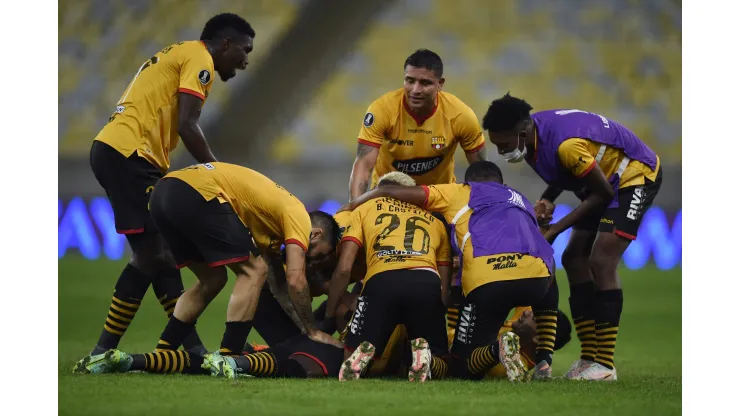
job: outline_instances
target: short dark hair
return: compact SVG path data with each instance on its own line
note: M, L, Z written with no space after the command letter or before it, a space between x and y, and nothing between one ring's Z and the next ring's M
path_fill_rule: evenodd
M493 162L484 160L475 162L468 167L465 173L465 182L489 182L493 181L503 183L503 174L499 167Z
M443 74L443 64L440 56L434 52L427 49L418 49L407 58L404 64L404 71L408 65L409 66L426 69L434 73L437 78L441 78Z
M333 216L323 211L317 210L309 213L312 226L320 228L324 231L322 239L330 243L334 251L341 237L341 233L340 228Z
M572 326L570 321L567 316L562 310L558 310L557 319L557 324L555 340L554 346L554 350L559 350L570 342L571 338Z
M530 118L530 111L534 108L524 100L512 96L508 93L502 97L492 101L483 119L483 129L495 133L508 131L516 127L519 122Z
M246 20L236 14L230 13L223 13L215 16L208 20L203 29L200 40L209 40L226 37L229 29L241 34L254 38L256 34L254 30Z

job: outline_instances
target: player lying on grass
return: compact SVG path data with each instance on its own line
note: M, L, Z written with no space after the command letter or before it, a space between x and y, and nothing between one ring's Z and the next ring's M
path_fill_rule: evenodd
M464 184L449 184L412 187L394 186L378 187L350 203L348 208L353 209L375 198L392 198L434 211L442 213L452 229L453 250L461 259L461 281L465 300L462 306L451 353L465 361L466 365L457 366L461 371L454 375L472 378L481 377L498 362L503 364L511 381L525 380L526 372L519 355L520 346L516 334L509 332L496 336L512 309L518 306L532 305L535 312L538 333L535 378L551 378L551 367L556 331L558 292L556 281L552 278L554 270L553 249L540 233L534 211L529 201L515 190L504 185L501 171L493 162L482 161L472 164L466 171Z
M198 375L210 375L234 379L239 376L308 378L319 377L337 377L344 358L344 349L312 340L306 334L297 333L268 347L262 346L255 347L248 344L242 354L226 356L215 354L200 355L181 350L162 350L144 354L131 354L118 350L110 350L105 353L94 356L83 366L78 365L74 372L85 373L115 373L141 371L152 373L178 373ZM282 326L277 332L287 333L297 329L295 324L289 318L276 320L264 316L255 320L255 327ZM341 300L338 310L346 320L348 311L356 305L356 295L347 294ZM268 300L271 294L263 292ZM272 298L272 304L277 305L276 301Z
M623 125L600 115L579 110L546 110L529 115L532 108L526 101L507 95L492 102L483 120L483 125L499 152L509 162L527 162L548 186L537 206L541 220L549 224L554 208L553 202L563 190L572 191L583 201L573 211L548 228L545 237L550 242L569 227L574 229L561 259L570 283L570 304L581 347L581 356L566 373L566 378L590 380L616 380L617 374L614 365L614 354L623 304L623 294L617 271L622 255L636 237L641 220L661 188L662 174L659 157L632 132Z
M432 373L434 378L443 378L447 372L447 365L440 357L447 355L445 328L445 310L442 292L448 290L450 282L450 254L446 231L442 222L418 207L390 198L369 199L352 213L350 224L343 233L340 257L331 279L326 310L326 319L332 319L335 315L339 298L346 290L351 280L351 271L360 250L366 259L367 271L360 297L345 340L346 360L339 375L340 380L354 380L360 377L377 351L383 351L390 336L398 324L404 324L411 339L413 361L408 374L409 380L425 382ZM400 172L386 174L378 184L379 189L393 185L402 187L416 185L412 178Z
M223 355L240 354L252 327L252 321L268 268L263 256L279 255L280 246L285 243L288 288L293 304L309 338L326 343L341 345L337 340L315 328L311 306L311 298L305 275L306 257L321 257L335 250L337 225L331 217L321 212L307 213L302 203L290 193L266 177L248 168L230 164L216 162L196 165L170 173L157 183L151 199L151 211L155 224L169 246L179 267L189 267L199 280L181 296L170 319L161 336L156 350L177 350L186 336L192 332L197 319L214 297L222 290L227 280L227 266L236 274L236 282L227 308L226 327L220 350ZM87 357L77 364L83 368L91 359ZM334 227L318 226L324 220L332 223Z

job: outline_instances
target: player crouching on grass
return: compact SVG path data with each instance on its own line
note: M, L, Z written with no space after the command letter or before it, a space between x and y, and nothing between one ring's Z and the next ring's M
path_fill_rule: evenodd
M349 325L345 343L347 349L339 380L357 380L366 369L376 350L383 351L397 324L405 324L411 343L413 361L408 374L409 380L423 382L432 376L439 379L446 375L448 365L439 357L447 355L445 324L445 311L442 292L448 290L450 279L450 251L446 231L442 222L423 210L409 204L390 198L369 199L353 213L350 222L343 235L339 260L331 280L325 318L332 319L335 315L339 299L350 283L352 269L359 251L363 247L368 269L357 308ZM383 176L378 184L379 188L395 184L401 187L416 185L412 178L400 172L392 172Z
M322 257L335 250L336 241L328 230L314 226L319 213L308 214L300 200L265 176L248 168L219 162L196 165L170 173L157 183L151 197L151 213L155 224L170 248L179 267L189 267L199 280L179 298L173 314L163 332L155 351L176 351L195 326L196 320L228 281L226 265L236 274L236 280L227 310L226 327L219 352L205 355L206 365L223 366L223 355L239 355L253 326L252 321L269 268L259 252L272 256L284 243L286 254L286 278L293 305L309 338L315 341L341 347L341 343L314 326L310 292L305 274L306 257ZM83 372L94 362L118 351L86 357L76 364L75 371Z
M551 379L551 368L556 330L558 299L557 283L553 277L554 267L553 249L540 232L532 205L528 200L515 190L504 185L501 171L493 162L484 161L474 163L467 169L464 184L446 184L414 187L398 186L377 187L349 204L348 209L354 209L368 201L383 198L392 198L422 207L430 212L441 212L451 228L450 234L455 254L461 258L461 280L465 299L461 309L451 353L465 361L465 365L454 365L453 375L469 378L482 378L487 371L498 363L504 364L510 381L522 381L526 379L526 370L520 359L519 337L511 332L496 336L513 308L532 305L537 323L538 341L534 379Z

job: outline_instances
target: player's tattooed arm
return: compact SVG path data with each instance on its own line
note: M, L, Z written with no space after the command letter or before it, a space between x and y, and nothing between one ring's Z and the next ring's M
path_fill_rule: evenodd
M312 300L307 280L305 274L305 252L302 247L296 244L287 244L285 248L286 256L286 277L289 295L296 313L302 324L305 331L309 332L316 329L315 328L311 303Z
M178 118L178 132L184 145L192 156L200 163L205 163L217 161L211 150L205 137L198 123L201 112L203 101L199 98L191 94L183 93L179 93L178 98L178 105L179 109Z
M312 299L308 283L305 274L305 250L296 244L286 244L286 274L290 295L297 314L304 326L306 334L311 340L322 343L342 347L342 344L330 335L317 329L314 322L314 318L312 308Z
M485 145L478 150L473 152L467 153L466 151L465 155L468 162L470 164L481 161L485 161L487 160L486 155L486 150Z
M278 258L270 258L269 265L269 270L267 280L271 292L282 308L301 331L305 333L306 330L293 304L289 291L287 283L285 271L282 264L282 260Z
M350 196L350 200L356 198L366 192L369 184L372 171L376 163L380 148L361 143L358 143L356 158L354 162L350 178L349 190Z

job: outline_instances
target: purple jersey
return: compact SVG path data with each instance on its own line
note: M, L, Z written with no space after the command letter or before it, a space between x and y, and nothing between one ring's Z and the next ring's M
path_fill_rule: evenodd
M540 233L532 204L522 195L512 188L493 182L472 182L467 184L471 189L470 199L467 206L472 210L468 226L468 232L463 243L470 237L474 257L485 257L505 253L520 253L540 258L544 261L551 273L555 272L554 252L551 246ZM455 226L453 222L450 234L453 251L459 256L462 263L462 251L456 240Z
M657 165L657 155L631 131L621 124L600 115L579 110L570 109L568 110L551 110L543 111L532 114L537 131L537 143L535 155L527 156L526 161L547 184L564 190L578 191L584 188L582 181L562 166L557 152L560 145L566 140L573 138L580 138L603 144L623 151L628 159L640 161L654 170ZM615 178L607 178L614 186Z

